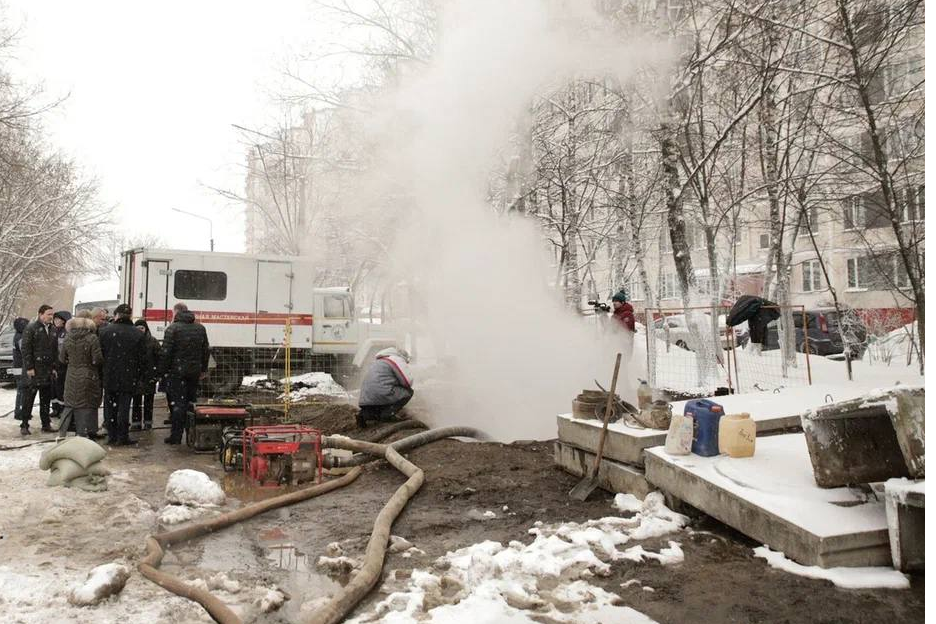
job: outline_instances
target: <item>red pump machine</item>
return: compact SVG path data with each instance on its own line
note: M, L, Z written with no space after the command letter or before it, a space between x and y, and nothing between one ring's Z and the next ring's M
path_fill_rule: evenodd
M311 481L322 482L323 476L322 431L299 425L271 425L250 427L244 429L243 442L244 472L247 477L256 482L262 487L276 487L286 484L293 485Z

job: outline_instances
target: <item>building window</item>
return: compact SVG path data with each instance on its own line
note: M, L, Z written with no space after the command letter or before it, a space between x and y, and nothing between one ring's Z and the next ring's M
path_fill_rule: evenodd
M678 297L676 273L671 272L661 272L659 276L659 299L670 299Z
M856 229L864 225L866 220L861 195L852 195L844 200L844 226L846 230Z
M821 290L821 268L818 260L807 261L802 264L803 284L803 292L812 292Z
M896 191L898 206L902 222L921 221L924 219L925 209L924 184L905 187Z
M684 0L666 0L666 6L667 16L671 22L678 23L683 18L685 5Z
M768 249L771 245L771 238L770 233L762 233L759 237L759 249Z
M818 207L812 206L805 211L802 219L798 233L799 236L808 236L809 232L817 234L819 230L818 223Z
M630 299L633 301L643 301L645 298L645 292L643 282L639 277L636 276L631 278L628 284L628 291L630 294Z
M885 91L889 99L904 95L909 91L923 87L924 62L922 58L916 58L907 61L895 63L882 68Z
M665 227L661 229L660 246L660 250L665 253L672 252L672 243L669 229Z
M177 270L174 274L174 284L173 295L178 300L201 300L220 301L226 299L227 275L222 272L209 271Z
M896 288L907 288L910 284L906 269L899 254L895 253L888 253L875 256L867 256L847 259L847 278L848 288L860 289L885 290Z

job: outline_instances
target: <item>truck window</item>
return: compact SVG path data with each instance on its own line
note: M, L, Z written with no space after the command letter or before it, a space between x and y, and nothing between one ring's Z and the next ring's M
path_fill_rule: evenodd
M227 277L226 273L211 271L179 270L174 272L174 298L181 300L207 300L220 301L226 299Z
M351 311L350 301L347 297L341 296L328 296L324 298L324 312L326 318L349 318L352 316Z

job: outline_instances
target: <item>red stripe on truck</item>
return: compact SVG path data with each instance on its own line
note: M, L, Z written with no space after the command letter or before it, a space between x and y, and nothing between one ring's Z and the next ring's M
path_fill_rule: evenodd
M295 326L311 326L313 322L313 316L300 314L294 315L275 313L261 313L191 310L199 323L207 324L286 325L287 319L291 319L291 324ZM172 318L172 311L161 309L145 309L144 314L145 320L155 322L170 322Z

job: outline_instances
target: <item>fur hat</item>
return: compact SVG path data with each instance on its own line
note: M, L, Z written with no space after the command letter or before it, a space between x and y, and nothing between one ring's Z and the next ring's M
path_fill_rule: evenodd
M132 316L132 307L128 304L120 304L115 308L114 313L115 316L121 315Z
M87 318L82 316L75 316L66 322L66 331L70 332L77 329L87 329L93 331L96 327L94 322L91 318Z

